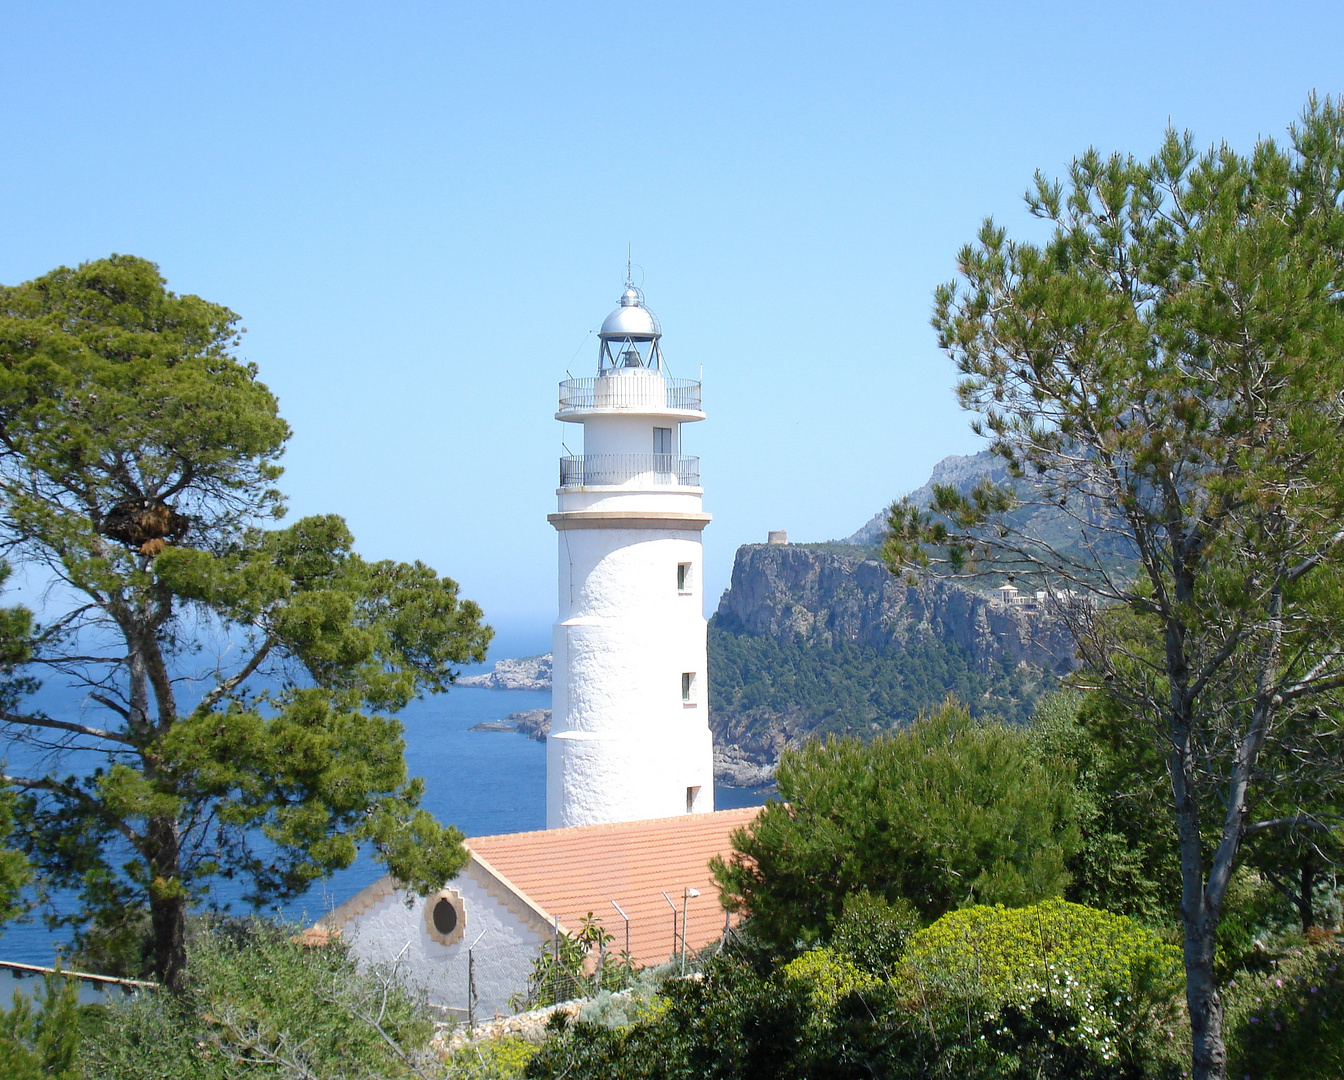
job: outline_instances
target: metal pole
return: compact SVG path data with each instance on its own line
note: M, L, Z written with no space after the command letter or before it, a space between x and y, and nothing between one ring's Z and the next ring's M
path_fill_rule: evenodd
M685 975L686 957L686 921L688 901L687 891L683 890L682 922L680 970L682 975Z
M688 887L683 889L682 927L681 942L681 975L685 974L687 939L686 933L687 927L687 910L689 898L696 897L700 895L698 890Z
M630 925L629 918L620 906L613 900L608 900L618 912L624 920L625 928L625 972L623 976L623 982L628 986L630 971L633 961L630 953Z
M676 906L671 900L666 891L662 891L662 894L672 910L673 916L673 934L672 947L670 959L675 958L677 953L677 930L678 914Z
M477 995L474 979L474 949L485 935L485 931L483 929L468 948L468 995L467 999L468 1009L468 1030L469 1036L474 1030L475 1007Z
M553 935L553 963L551 977L551 987L552 999L548 1004L554 1004L559 1000L557 988L559 984L560 956L560 942L558 920L558 916L554 916Z

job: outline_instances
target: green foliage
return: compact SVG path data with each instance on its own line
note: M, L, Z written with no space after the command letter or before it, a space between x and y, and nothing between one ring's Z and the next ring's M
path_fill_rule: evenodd
M1040 694L1051 685L1049 678L1032 676L1008 661L987 673L979 671L968 654L953 643L921 639L885 650L840 640L830 645L795 638L788 641L736 632L718 615L710 622L708 644L711 675L710 704L717 723L751 735L783 721L793 735L824 734L869 736L893 730L950 695L971 704L973 716L993 716L1011 722L1025 722Z
M26 909L21 897L21 891L32 879L31 865L21 852L13 849L9 846L14 824L14 811L17 801L13 794L0 788L0 924L21 914Z
M912 904L902 896L890 901L863 890L844 897L841 915L834 928L829 943L832 949L857 964L862 970L884 977L890 976L910 937L920 926L919 916Z
M898 980L912 997L935 1002L948 999L973 1003L1003 1014L1012 1005L1010 1030L1025 1024L1040 1002L1050 1003L1052 1023L1067 1015L1076 1019L1060 1037L1108 1062L1132 1062L1165 1051L1179 1031L1179 1010L1176 1003L1181 984L1182 964L1181 951L1126 917L1055 899L1025 908L976 907L949 913L911 939Z
M58 971L44 976L42 991L35 1001L17 989L14 994L12 1010L0 1010L0 1059L6 1080L81 1080L82 1074L76 1062L86 1021L79 1006L77 982Z
M537 1045L521 1038L509 1036L472 1043L450 1054L443 1073L445 1080L516 1080L524 1075L528 1063L538 1050Z
M879 979L859 966L846 955L824 947L809 950L785 964L781 970L784 979L797 985L804 992L811 1007L816 1011L825 1012L835 1007L841 999L851 994L864 992L878 985Z
M413 1076L412 1065L422 1061L432 1027L423 1005L386 972L360 972L344 947L336 943L308 949L293 939L290 929L258 921L223 922L203 931L192 942L187 980L182 994L146 993L107 1005L102 1028L84 1042L81 1059L87 1074L105 1080L242 1080L246 1078L304 1076L316 1080L390 1079Z
M1285 145L1264 138L1246 155L1221 144L1199 154L1192 136L1170 130L1150 158L1085 151L1062 182L1038 174L1025 202L1049 230L1041 243L1015 239L990 219L958 254L958 279L936 290L933 325L961 377L957 396L1018 485L986 483L966 492L939 485L928 510L906 502L892 507L884 556L899 570L943 560L956 572L1007 555L1063 587L1088 591L1135 617L1117 636L1106 619L1080 620L1080 652L1099 676L1098 689L1151 722L1167 760L1181 864L1181 900L1195 1080L1224 1075L1214 964L1223 892L1258 811L1288 805L1304 833L1328 828L1327 809L1309 793L1336 790L1341 776L1336 746L1344 671L1344 551L1337 532L1344 512L1344 449L1337 406L1344 387L1344 109L1313 94ZM1081 554L1062 550L1012 516L1024 502L1061 507L1089 538ZM1110 566L1097 545L1109 536L1125 539L1138 565Z
M1261 1080L1333 1080L1344 1074L1344 952L1332 948L1309 948L1276 963L1270 973L1257 975L1240 973L1224 990L1230 1075Z
M577 1017L582 1022L616 1029L629 1027L637 1023L655 1021L667 1010L668 1001L660 992L664 983L680 970L678 965L666 964L655 968L642 969L631 977L629 985L619 991L601 990L582 1005Z
M732 909L749 914L756 934L780 946L825 938L843 913L845 897L866 890L893 902L903 897L929 920L955 907L982 902L1025 903L1057 894L1068 884L1064 864L1077 845L1068 777L1041 766L1021 729L973 721L963 707L949 701L903 730L865 744L857 740L830 740L785 753L776 776L781 801L769 801L756 820L733 835L733 855L711 864Z
M636 971L633 959L626 953L610 954L606 950L615 938L604 927L600 918L590 911L582 919L579 931L574 934L561 930L534 958L526 992L514 996L509 1002L515 1009L538 1008L588 996L596 992L623 988L630 985Z
M1150 924L1168 924L1175 918L1180 896L1180 870L1172 833L1169 786L1150 723L1100 693L1065 689L1042 701L1031 719L1030 738L1043 762L1062 761L1074 776L1075 806L1081 841L1068 863L1071 881L1064 895L1071 901L1131 916Z
M1114 993L1165 1001L1179 990L1180 950L1126 917L1053 898L1025 908L977 906L952 912L912 936L905 957L910 969L903 975L921 984L974 997L1007 1001L1028 999L1066 980L1093 992Z
M543 1045L528 1067L528 1077L576 1080L658 1080L707 1076L728 1080L889 1077L899 1080L1041 1080L1139 1080L1176 1075L1158 1018L1168 1018L1178 965L1159 942L1125 919L1058 903L1036 914L1061 935L1054 980L1042 977L1033 963L1003 965L1020 983L997 981L997 992L963 978L940 984L913 976L923 961L906 958L894 979L878 977L831 948L817 948L765 971L731 953L712 959L698 978L665 982L660 991L665 1005L618 1026L580 1022L565 1025ZM1026 942L1014 921L990 917L977 923L990 950L1001 956L1041 952L1040 942ZM1101 991L1122 984L1143 995L1146 1008L1115 1000L1121 995ZM1093 979L1086 991L1065 969L1064 957ZM1101 945L1085 940L1099 929Z
M739 1078L795 1076L789 1064L797 1052L800 1034L808 1012L806 986L762 980L748 966L728 957L713 961L700 978L671 980L663 987L667 1007L656 1016L622 1029L584 1022L571 1023L545 1043L528 1065L527 1077L581 1080L650 1080L675 1077Z
M284 900L351 862L366 843L397 877L423 892L438 887L466 861L460 834L419 808L423 785L406 775L400 726L387 716L418 695L446 690L459 663L482 659L490 636L479 609L424 564L364 560L339 516L309 517L284 528L259 527L283 513L278 461L289 432L255 367L236 360L237 316L223 307L167 291L156 267L140 258L115 256L0 290L0 541L13 556L55 577L71 606L39 629L18 609L0 613L0 673L55 670L90 692L79 716L49 717L20 708L21 681L0 682L5 738L78 751L102 762L80 776L45 767L3 779L22 792L19 842L47 887L75 890L83 903L68 916L85 950L137 975L147 953L159 980L181 987L186 913L218 877L239 878L256 906Z

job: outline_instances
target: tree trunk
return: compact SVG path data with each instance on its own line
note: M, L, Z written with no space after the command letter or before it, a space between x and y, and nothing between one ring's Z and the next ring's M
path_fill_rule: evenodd
M1302 855L1297 903L1302 931L1304 937L1315 925L1313 897L1316 868L1314 852L1308 850Z
M185 946L187 898L180 875L180 836L178 823L172 816L150 818L147 833L152 852L148 860L153 876L148 888L153 939L154 969L156 979L173 993L180 993L185 986L186 952Z
M1192 1038L1192 1080L1226 1080L1226 1051L1222 1033L1223 1009L1215 978L1216 933L1222 897L1221 889L1205 889L1200 807L1189 723L1173 723L1173 749L1171 759L1171 778L1176 811L1182 886L1181 913L1184 929L1184 960L1188 1009ZM1209 877L1222 879L1229 867L1219 867L1216 860ZM1178 708L1185 704L1178 699L1175 704Z
M186 903L184 897L176 895L162 898L152 898L150 902L153 936L155 977L162 985L175 994L180 993L185 985L186 961L185 933L186 921Z
M1217 988L1214 967L1216 936L1213 928L1205 920L1202 925L1186 925L1184 952L1187 987L1187 1004L1191 1026L1193 1049L1193 1080L1225 1080L1227 1064L1223 1032L1223 1006Z

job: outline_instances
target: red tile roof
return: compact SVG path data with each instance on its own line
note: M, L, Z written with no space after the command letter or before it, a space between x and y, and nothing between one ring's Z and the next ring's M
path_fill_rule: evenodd
M583 916L591 910L615 937L611 947L617 953L625 948L625 923L610 902L615 900L630 919L630 952L641 966L665 962L674 950L673 912L663 893L676 904L678 934L684 889L697 889L701 895L687 900L686 944L692 952L722 936L726 916L708 869L710 857L731 851L731 832L756 818L758 806L705 814L472 838L466 841L470 850L570 933L578 932Z

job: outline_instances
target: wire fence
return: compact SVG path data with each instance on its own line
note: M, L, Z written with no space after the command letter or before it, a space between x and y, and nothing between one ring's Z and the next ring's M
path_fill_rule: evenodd
M444 971L436 996L471 1025L487 1019L548 1007L577 999L591 997L604 990L615 992L631 987L641 968L616 938L603 930L599 923L586 924L574 935L555 927L548 941L476 946L465 951L458 964ZM700 970L705 960L730 944L736 933L725 924L723 937L699 949L689 948L676 931L672 937L668 963L676 974L691 974Z

